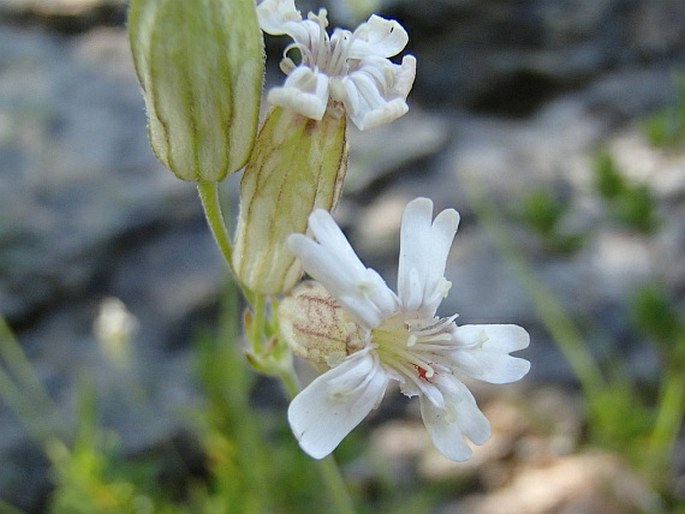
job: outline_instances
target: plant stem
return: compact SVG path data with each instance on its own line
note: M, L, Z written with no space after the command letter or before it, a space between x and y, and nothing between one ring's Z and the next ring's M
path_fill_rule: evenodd
M4 361L6 371L0 365L0 398L3 398L36 441L43 444L58 431L50 425L59 419L57 407L45 390L36 375L29 361L4 318L0 315L0 361Z
M353 502L345 482L338 465L332 454L322 459L317 461L321 474L322 478L330 492L339 514L354 514L355 510ZM289 372L285 371L278 376L282 380L285 390L292 400L299 391L298 382L292 367Z
M264 295L259 293L255 293L251 302L252 306L253 315L248 336L250 343L252 352L256 355L263 355L262 340L263 335L265 332L265 308L266 308Z
M596 397L605 387L605 381L602 373L586 344L579 330L552 292L537 277L503 226L487 203L483 194L475 191L473 186L467 189L471 205L497 248L514 270L540 318L577 377L587 399Z
M217 182L198 182L197 187L206 218L215 240L229 268L232 269L232 247L223 216L219 198Z
M197 187L206 218L215 240L229 268L234 273L232 265L232 247L221 209L218 192L218 184L214 182L198 182ZM317 462L321 469L322 477L330 491L332 497L340 514L355 514L354 506L334 457L331 455ZM254 315L252 322L253 332L248 336L253 350L256 354L260 354L259 349L264 323L264 296L247 291L241 284L242 293L253 309ZM297 379L292 368L279 373L279 377L290 397L294 397L298 391ZM240 284L239 279L235 282Z
M255 299L251 291L244 286L241 281L237 279L232 263L232 246L227 228L225 224L219 197L219 193L218 182L198 182L197 185L199 195L205 216L215 241L235 281L239 286L243 295L250 305L254 305Z
M299 387L297 378L295 375L294 370L292 367L288 370L284 370L278 375L281 380L286 391L288 395L291 399L295 397L299 391Z
M667 463L668 456L678 435L685 413L685 374L680 366L670 366L666 373L663 384L655 424L649 442L645 467L648 475L657 481L664 478L664 467Z
M318 462L324 480L327 485L336 505L338 514L355 514L355 509L343 477L341 473L338 465L333 455L330 455Z
M45 390L36 375L31 364L16 339L5 319L0 314L0 357L5 363L7 368L15 377L20 388L33 395L33 400L39 403L38 408L41 410L50 409L50 413L58 410L54 403Z

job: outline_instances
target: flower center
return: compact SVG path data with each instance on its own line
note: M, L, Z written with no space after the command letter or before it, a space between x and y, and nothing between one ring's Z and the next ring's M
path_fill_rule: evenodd
M382 325L371 331L371 342L376 346L377 352L382 363L395 371L400 375L419 385L426 382L430 382L436 372L442 371L443 367L440 363L444 354L454 348L452 342L453 322L455 317L447 318L436 318L427 320L413 320L407 317L406 313L401 312L385 320Z
M284 57L281 63L281 69L288 75L296 66L294 62L288 55L291 50L296 49L301 53L301 64L332 77L345 75L347 66L348 50L354 38L353 34L346 30L337 29L331 38L326 31L328 24L326 9L320 9L318 16L310 12L307 20L318 24L318 37L314 37L310 31L308 42L298 41L287 46L284 52Z

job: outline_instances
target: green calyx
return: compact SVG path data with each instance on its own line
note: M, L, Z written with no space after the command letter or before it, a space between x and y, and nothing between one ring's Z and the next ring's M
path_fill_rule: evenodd
M181 179L196 181L218 181L242 167L249 157L257 130L264 64L263 38L257 21L254 0L198 0L191 2L172 0L132 0L129 9L128 30L136 70L143 92L148 118L148 129L151 146L158 159Z
M330 108L320 122L281 108L275 108L267 117L258 135L253 153L245 169L240 186L240 210L233 256L233 266L240 280L252 290L269 295L283 293L293 287L302 273L301 267L287 247L286 240L291 233L306 233L309 214L317 207L331 211L339 198L347 166L346 118Z

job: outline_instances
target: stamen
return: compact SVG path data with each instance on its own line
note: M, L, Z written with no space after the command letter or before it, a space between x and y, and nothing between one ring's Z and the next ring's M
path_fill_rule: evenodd
M319 26L319 38L312 64L324 70L326 69L327 55L329 51L329 37L326 28L328 24L326 16L328 12L322 8L319 12L317 19Z
M342 75L346 72L345 68L347 59L348 49L354 38L354 34L348 37L349 31L341 31L337 34L343 36L335 38L335 42L328 64L328 71L331 76Z
M294 60L287 55L293 50L297 50L300 54L300 64L307 64L312 58L311 50L305 45L297 42L293 42L286 47L283 52L283 59L281 62L281 69L283 69L284 65L289 65L284 61L288 61L292 67L291 72L295 65Z

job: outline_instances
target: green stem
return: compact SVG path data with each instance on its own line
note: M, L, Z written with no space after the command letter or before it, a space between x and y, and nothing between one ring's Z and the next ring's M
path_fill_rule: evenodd
M215 241L235 281L240 287L243 295L250 305L254 305L255 299L251 291L245 287L242 283L236 276L232 263L232 252L233 250L228 230L225 224L219 197L219 191L218 182L198 182L197 185L199 195L205 216Z
M0 395L13 410L35 440L44 445L49 437L53 436L55 431L50 424L58 420L58 408L43 387L36 375L29 361L4 318L0 315L0 358L5 364L6 371L0 367Z
M664 477L664 467L667 463L668 456L677 438L685 413L685 375L681 366L670 366L663 383L662 392L659 402L657 416L648 446L647 460L645 465L648 476L658 480Z
M284 370L278 375L281 380L284 388L286 392L291 399L297 395L299 391L299 387L298 380L292 367L288 370Z
M341 473L338 464L332 454L317 462L322 473L322 476L334 500L338 513L343 514L354 514L355 510L353 502L349 494L347 486Z
M472 207L503 257L510 263L522 286L531 300L538 315L574 372L584 391L586 398L595 398L605 387L605 381L602 373L585 342L582 335L555 296L537 277L534 272L488 204L483 193L475 192L473 183L471 188L466 187Z
M0 395L11 409L35 441L44 446L53 434L45 421L44 413L38 410L25 399L23 392L14 382L8 374L4 370L0 369ZM51 419L56 419L52 415Z
M355 508L347 487L338 465L332 454L317 462L323 480L330 492L339 514L355 514ZM278 376L282 380L285 390L291 399L295 397L299 391L298 381L293 368L289 372L285 371Z
M223 216L220 202L217 182L198 182L197 187L206 218L215 240L229 268L232 269L232 247Z
M262 338L265 333L265 324L266 320L265 313L266 308L264 295L255 292L251 302L252 306L253 316L248 337L250 341L252 352L256 355L263 355Z
M0 500L0 513L3 514L26 514L24 511L8 503L1 499Z
M218 184L214 182L198 182L197 187L206 218L215 240L228 266L233 273L232 260L232 247L222 213L218 192ZM340 514L354 514L354 508L343 478L333 456L331 455L317 462L321 469L323 479L329 489ZM253 310L252 330L249 336L252 349L257 355L261 355L261 335L264 329L265 317L264 295L249 292L241 285L242 291ZM298 391L297 379L292 368L278 374L289 396L294 397Z
M33 395L33 400L39 403L38 408L41 410L49 409L52 413L57 412L57 408L52 400L46 392L36 375L31 364L13 334L12 331L4 318L0 315L0 357L5 363L7 368L15 377L20 388Z

